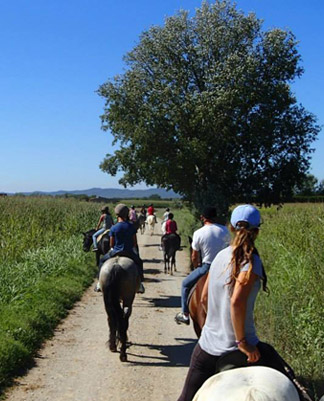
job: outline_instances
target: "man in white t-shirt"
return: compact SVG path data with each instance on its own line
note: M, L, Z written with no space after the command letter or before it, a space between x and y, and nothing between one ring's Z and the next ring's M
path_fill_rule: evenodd
M190 323L189 314L189 309L187 303L190 290L199 279L208 272L211 264L218 253L220 251L228 246L230 242L230 235L229 230L225 226L215 223L217 212L215 207L206 207L202 215L203 227L194 232L192 246L192 252L191 259L195 269L182 281L181 302L182 312L180 312L176 315L175 319L178 324L183 323L188 325Z

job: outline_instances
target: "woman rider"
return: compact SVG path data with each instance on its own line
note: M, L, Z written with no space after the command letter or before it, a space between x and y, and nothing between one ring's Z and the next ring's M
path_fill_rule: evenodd
M107 230L111 228L113 224L113 220L111 214L110 214L108 206L107 206L101 209L102 213L100 217L96 228L96 232L94 233L92 237L93 241L93 251L98 251L97 238L100 234L102 234ZM102 228L99 227L102 225Z
M208 293L208 311L206 321L200 338L192 354L190 366L181 396L177 401L191 401L197 391L206 380L219 371L218 366L222 356L236 350L243 360L243 366L256 363L271 367L280 371L292 379L293 374L292 369L289 376L285 369L285 363L271 346L260 341L257 336L254 324L253 314L255 301L263 279L263 289L266 290L266 277L261 260L256 250L254 242L259 232L260 220L260 212L251 205L241 205L233 210L231 217L231 229L234 234L234 238L231 245L218 253L211 265L208 278L203 291L202 298L206 298Z

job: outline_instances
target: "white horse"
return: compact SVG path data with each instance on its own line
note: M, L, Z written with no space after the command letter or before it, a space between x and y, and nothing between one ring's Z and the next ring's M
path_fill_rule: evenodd
M271 368L260 366L237 368L219 373L209 378L198 391L192 401L283 401L299 401L299 395L293 383L284 375L278 371Z
M154 231L154 227L156 222L156 216L154 215L150 215L148 216L147 217L146 221L147 223L149 228L150 234L151 235L153 235Z
M162 236L166 234L166 221L163 221L161 227Z

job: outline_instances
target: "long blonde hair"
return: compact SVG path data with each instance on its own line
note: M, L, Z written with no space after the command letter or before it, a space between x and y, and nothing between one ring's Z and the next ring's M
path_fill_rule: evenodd
M231 272L228 284L232 291L241 270L243 264L249 263L249 267L244 281L242 284L245 285L249 280L252 271L253 257L253 253L257 253L254 243L260 229L256 228L248 229L249 224L245 222L239 222L236 229L233 227L230 229L236 233L232 241L232 248L233 248L231 261L230 264Z

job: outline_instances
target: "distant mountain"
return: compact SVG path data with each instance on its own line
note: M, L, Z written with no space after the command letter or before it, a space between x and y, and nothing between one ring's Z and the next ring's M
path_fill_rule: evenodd
M32 192L23 192L21 193L28 196L33 195L43 195L58 196L66 194L80 195L95 196L99 196L105 198L115 198L119 199L134 198L147 198L153 195L159 195L162 199L169 198L180 198L180 196L173 191L168 191L164 189L152 188L143 190L133 189L101 188L91 188L91 189L67 191L63 190L51 192L36 191Z

